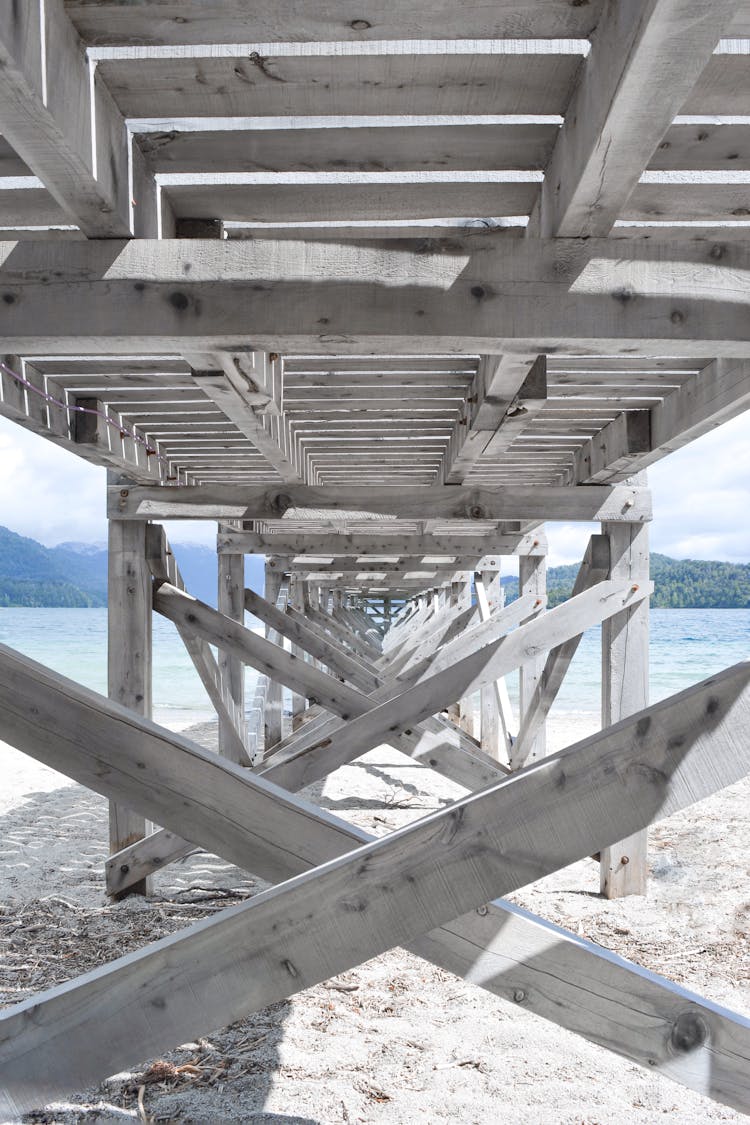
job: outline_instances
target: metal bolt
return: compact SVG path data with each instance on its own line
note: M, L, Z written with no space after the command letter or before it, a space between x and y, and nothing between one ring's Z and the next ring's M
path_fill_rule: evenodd
M129 490L127 489L121 489L120 492L120 496L124 498L128 496L129 494Z
M480 916L486 916L488 913L488 908L485 904L485 906L481 906L476 909L476 913Z
M513 1000L518 1003L523 1002L526 998L526 994L524 990L520 989L515 989L513 995Z
M620 863L623 865L627 865L629 862L629 857L627 856L622 856L620 859Z
M122 874L126 874L129 873L130 869L129 865L126 863L120 866L120 870Z

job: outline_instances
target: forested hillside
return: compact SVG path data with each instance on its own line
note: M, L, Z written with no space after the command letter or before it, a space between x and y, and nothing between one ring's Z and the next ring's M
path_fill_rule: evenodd
M0 526L0 606L59 607L86 607L107 606L107 549L102 544L68 543L48 548L30 538L21 536ZM187 588L196 597L211 604L216 605L217 575L216 552L209 546L192 543L172 543L173 549ZM263 561L257 557L249 560L246 568L248 585L261 592L263 581Z
M735 564L726 562L697 560L676 560L662 554L651 553L651 575L656 588L650 604L657 608L750 608L750 564ZM577 564L550 568L548 572L548 605L553 606L569 597L578 569ZM516 577L509 577L503 580L508 600L517 596L518 584Z

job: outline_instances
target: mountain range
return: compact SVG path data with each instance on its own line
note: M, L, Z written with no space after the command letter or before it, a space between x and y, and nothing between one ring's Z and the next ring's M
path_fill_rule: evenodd
M102 607L107 602L107 550L104 544L66 543L47 548L31 538L23 537L4 527L0 527L0 606L55 607ZM670 608L750 608L750 564L697 560L676 560L654 552L651 556L651 574L655 584L652 606ZM172 542L172 547L187 588L196 598L216 606L216 555L214 549L201 544ZM549 606L555 605L569 596L578 569L577 565L551 567L548 571ZM255 590L263 590L263 558L250 555L246 560L246 582ZM509 599L517 595L518 579L509 575L502 580Z
M107 605L107 549L105 544L64 543L54 547L46 547L36 541L0 526L0 606L55 607L102 607ZM215 550L205 545L193 543L170 543L188 590L196 597L212 605L216 606L217 567ZM246 562L246 581L254 590L263 590L264 564L262 558L250 556Z

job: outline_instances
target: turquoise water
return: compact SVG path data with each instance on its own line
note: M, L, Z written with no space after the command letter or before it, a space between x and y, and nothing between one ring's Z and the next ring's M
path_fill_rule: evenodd
M651 701L656 701L750 656L750 610L662 610L652 610L650 661ZM56 609L0 608L0 641L99 692L106 693L106 630L107 614L105 609ZM171 623L154 615L154 719L178 729L214 716L211 705L175 630ZM585 635L557 699L553 713L599 713L600 679L600 630L592 630ZM248 671L248 689L250 693L255 676ZM513 698L515 685L512 677L509 686Z

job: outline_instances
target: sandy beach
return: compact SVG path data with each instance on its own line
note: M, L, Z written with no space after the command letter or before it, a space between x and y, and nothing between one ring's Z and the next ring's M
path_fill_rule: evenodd
M682 1123L742 1120L741 1115L596 1047L397 949L284 1003L183 1046L158 1060L133 1060L133 1069L84 1092L15 1120L51 1123L143 1121L164 1123L285 1122L291 1125L337 1122L452 1122L515 1125L635 1125L666 1120ZM104 893L102 867L106 851L106 802L0 743L0 1004L11 1004L259 892L265 885L213 856L194 854L155 877L152 898L109 903ZM744 782L656 826L651 832L651 877L648 897L605 902L598 895L598 867L591 861L581 862L520 891L514 901L715 1001L750 1015L750 782ZM456 786L382 746L307 793L324 807L378 835L420 817L460 795ZM593 716L565 716L551 724L550 749L563 747L596 729ZM216 745L214 724L192 728L189 735L210 748Z

